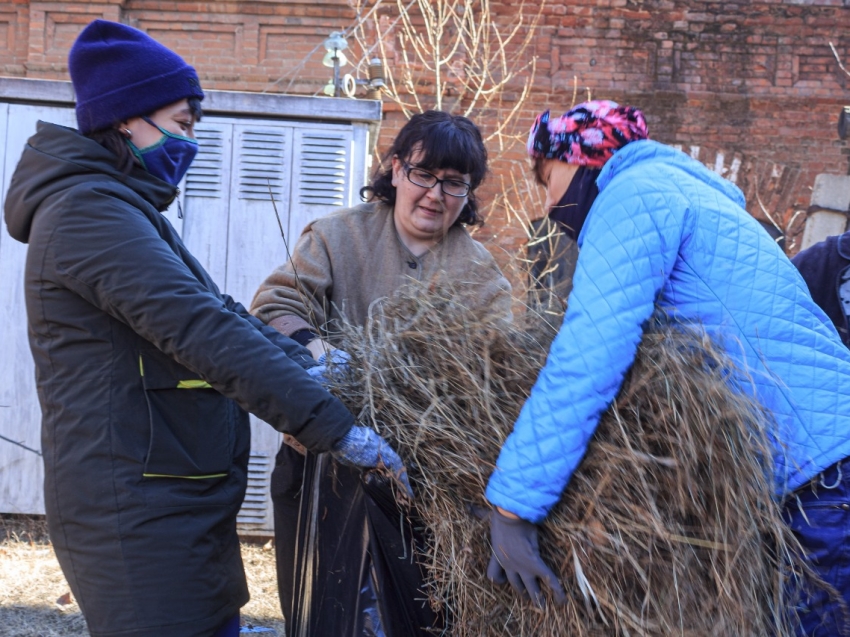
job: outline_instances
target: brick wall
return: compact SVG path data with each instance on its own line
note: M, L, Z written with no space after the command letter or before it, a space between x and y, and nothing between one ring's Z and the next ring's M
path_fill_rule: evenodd
M795 212L807 206L815 175L823 172L843 174L850 172L847 145L837 138L836 127L840 107L849 101L847 77L839 68L827 44L832 41L842 59L850 62L850 13L847 0L593 0L563 0L546 3L532 43L538 70L526 111L521 114L519 127L526 130L535 114L547 107L559 112L570 106L576 86L580 100L588 95L634 104L645 110L653 139L676 145L737 182L747 196L751 212L760 217L766 209L788 226ZM145 30L180 53L198 69L205 88L318 94L332 72L321 64L323 40L330 31L348 28L356 18L348 0L320 0L316 2L105 0L93 2L29 2L0 0L0 73L9 76L67 79L66 52L81 27L96 17L123 21ZM522 243L522 233L504 211L494 209L480 236L497 236L509 249ZM529 16L540 4L491 1L497 19L510 22L521 9ZM379 146L383 148L405 119L388 103ZM392 18L396 3L386 1L370 18ZM499 165L482 194L487 201L499 187ZM520 141L504 155L505 160L523 161ZM478 120L485 127L504 113L490 112Z
M820 172L848 173L847 145L839 140L835 128L842 103L848 99L845 75L838 67L827 43L832 41L842 59L848 59L850 15L844 1L816 0L804 2L758 1L745 2L658 0L641 1L611 0L607 2L571 2L552 7L537 54L548 56L548 87L541 86L541 97L553 104L571 101L574 76L597 97L606 97L640 106L646 113L652 138L678 145L728 177L734 172L736 182L745 191L751 212L760 217L766 208L785 226L791 222L795 210L807 207L814 178Z

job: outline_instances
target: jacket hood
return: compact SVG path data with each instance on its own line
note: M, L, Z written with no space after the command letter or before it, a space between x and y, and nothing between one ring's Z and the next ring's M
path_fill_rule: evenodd
M838 237L837 242L837 249L839 254L845 259L850 260L850 231L848 231Z
M97 142L70 128L39 121L36 134L29 139L13 175L4 204L4 216L9 234L17 240L27 244L34 215L45 200L59 192L87 182L117 180L140 195L158 210L165 210L177 194L176 188L154 177L140 167L135 166L127 176L115 167L115 156Z
M741 207L746 208L745 199L741 190L731 182L708 169L703 165L680 151L655 141L649 140L640 140L628 144L614 154L602 168L596 184L601 191L616 175L640 163L660 162L665 165L674 166L686 172L695 178L720 191Z

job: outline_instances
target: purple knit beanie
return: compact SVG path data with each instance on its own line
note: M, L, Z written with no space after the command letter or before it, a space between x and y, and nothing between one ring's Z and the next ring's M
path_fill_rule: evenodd
M182 99L204 97L196 71L179 56L141 31L123 24L95 19L80 34L69 52L69 70L76 97L76 113L79 131L84 134L110 127L117 121L148 114Z

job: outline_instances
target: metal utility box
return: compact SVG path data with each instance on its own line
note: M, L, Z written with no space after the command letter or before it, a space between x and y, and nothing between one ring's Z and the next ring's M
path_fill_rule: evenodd
M288 258L278 218L291 248L308 222L338 207L354 205L367 177L371 148L381 116L381 103L376 101L214 91L208 91L203 103L204 117L196 127L200 150L180 189L181 216L175 204L165 213L191 251L205 267L222 290L247 307L263 278ZM40 450L40 411L35 387L34 366L28 344L23 289L23 274L26 246L9 237L4 225L0 237L0 437L0 513L43 514L43 466L35 451ZM34 133L38 119L75 127L74 98L70 82L0 78L0 203L28 138ZM267 536L274 530L269 490L271 469L282 437L268 425L251 416L252 440L248 492L238 519L241 533Z

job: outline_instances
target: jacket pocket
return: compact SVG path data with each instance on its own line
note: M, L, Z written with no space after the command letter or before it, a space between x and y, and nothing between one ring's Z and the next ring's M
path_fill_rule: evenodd
M144 478L180 478L199 479L220 478L226 476L231 468L234 426L230 401L213 389L200 377L157 351L153 354L142 352L139 357L139 364L150 420L150 442L144 468Z

